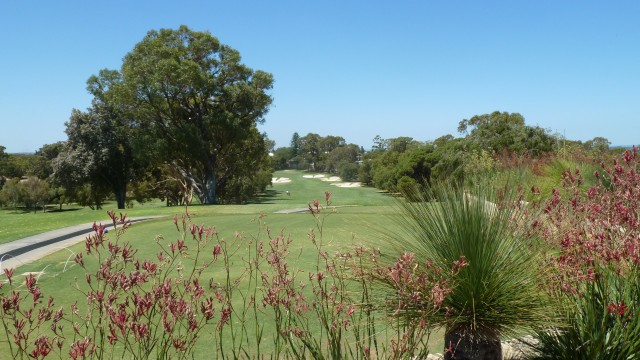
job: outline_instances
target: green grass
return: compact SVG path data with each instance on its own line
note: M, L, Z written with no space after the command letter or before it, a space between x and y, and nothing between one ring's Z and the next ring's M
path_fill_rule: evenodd
M346 248L355 242L369 243L380 238L382 233L392 232L396 223L391 219L396 210L394 198L371 188L340 188L318 179L304 178L305 173L297 171L277 172L273 177L287 177L293 181L286 183L275 183L254 203L243 205L194 206L188 208L194 223L215 226L221 236L231 240L238 231L249 241L259 232L258 215L263 214L262 222L274 232L283 232L293 238L289 261L291 268L303 271L303 277L309 271L313 271L317 260L315 249L307 237L310 229L315 228L315 219L308 213L276 213L281 210L305 208L316 198L323 204L325 191L331 191L335 212L326 218L324 229L325 248L329 253ZM81 243L19 268L15 273L42 272L39 283L45 296L53 296L58 304L85 304L86 300L76 288L76 282L83 287L85 271L74 263L72 254L82 252L85 245ZM107 204L102 212L81 208L67 211L35 214L5 210L0 212L1 233L0 242L6 242L41 232L71 225L106 219L106 210L114 204ZM159 249L155 239L161 234L165 245L181 236L176 230L172 220L173 215L183 213L184 209L180 207L165 207L159 200L125 210L129 217L152 215L166 215L166 218L135 224L127 231L122 240L131 242L138 251L137 258L155 260ZM220 281L223 272L222 264L217 263L201 277ZM232 273L238 275L245 266L241 253L231 263ZM208 355L206 346L196 349L196 359ZM437 336L434 343L434 352L441 348L441 337ZM267 351L272 345L270 335L263 340ZM273 331L267 319L265 331L268 335Z
M338 188L320 180L303 178L304 172L277 172L278 177L286 176L292 179L291 183L275 185L267 191L269 195L261 198L259 203L244 205L195 206L189 208L193 223L216 227L223 238L232 238L237 231L249 237L258 233L259 226L256 220L259 214L264 214L263 222L275 232L283 231L294 239L294 253L302 254L297 262L303 264L315 263L315 253L308 239L308 231L316 226L314 220L308 211L303 213L275 213L280 210L306 208L309 202L318 199L323 202L325 191L331 191L335 211L325 220L325 243L329 252L336 251L350 245L354 242L369 242L380 237L380 232L395 225L390 216L395 212L394 199L371 188ZM180 207L165 208L157 205L127 209L128 216L157 215L167 215L166 218L135 224L128 230L123 239L132 243L138 250L138 257L154 259L159 248L154 239L159 235L164 237L164 244L174 240L179 236L173 223L172 216L184 214L184 209ZM64 288L78 275L72 272L61 273L70 254L81 252L85 246L81 243L69 248L70 251L62 251L21 267L18 272L36 272L46 268L46 275L42 279L43 287L47 285L48 279L56 283L60 281L65 282L65 286L54 285L51 290L62 289L59 295L63 297L70 295ZM86 216L82 218L72 217L63 218L59 220L45 219L46 214L2 214L1 220L9 219L13 224L19 224L18 216L34 219L42 216L41 228L52 229L54 224L74 224L87 222L90 214L95 216L98 212L83 209L76 211ZM285 195L289 189L291 196Z
M340 188L317 179L308 179L303 177L306 173L298 171L278 171L273 176L279 178L286 177L291 179L291 183L274 183L273 187L268 187L266 193L258 197L253 204L241 205L207 206L196 205L191 207L191 211L203 217L212 216L220 214L248 214L271 213L281 210L296 208L306 208L308 203L316 199L323 200L325 191L332 191L336 206L383 206L391 203L392 198L372 188ZM50 210L45 213L39 212L35 213L22 210L6 209L0 209L0 244L5 243L59 228L96 221L108 222L107 210L121 211L132 217L162 215L172 216L176 213L182 211L182 207L166 207L164 202L156 200L142 204L134 203L134 207L126 210L117 210L114 202L106 202L102 210L93 210L72 205L65 205L62 211L57 210ZM288 190L291 196L285 195Z

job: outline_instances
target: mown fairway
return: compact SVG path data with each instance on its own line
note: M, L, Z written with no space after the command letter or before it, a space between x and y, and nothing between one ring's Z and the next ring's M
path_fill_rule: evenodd
M297 171L281 171L274 174L276 178L288 178L293 181L286 183L274 183L272 187L267 188L267 192L253 203L244 205L206 206L191 206L191 212L195 215L196 221L203 221L209 224L208 220L215 216L234 215L247 215L249 219L254 215L261 213L266 214L271 214L281 210L307 207L308 203L316 199L323 200L325 191L333 192L334 206L357 206L362 208L355 212L370 213L385 213L385 209L376 207L389 205L392 201L390 197L370 188L340 188L318 179L304 178L305 173ZM45 213L28 213L21 210L0 209L0 244L5 243L58 228L96 221L101 222L109 221L106 210L116 210L114 202L107 202L101 210L93 210L72 205L65 205L62 211L52 209ZM135 203L134 207L123 211L130 217L154 215L165 215L169 217L184 212L182 207L166 207L164 202L158 200L143 204ZM239 221L242 217L231 216ZM239 224L232 221L232 225ZM233 230L242 230L242 227ZM286 195L286 190L291 195Z
M240 277L246 266L246 252L255 240L269 242L264 229L269 228L273 236L282 232L293 239L288 260L293 272L300 269L303 280L309 271L315 271L317 262L317 251L309 240L309 232L312 228L318 233L316 221L306 208L317 198L322 206L327 191L332 193L332 207L324 210L323 242L325 250L331 253L355 243L372 243L381 239L381 234L393 229L394 198L371 188L349 187L340 188L317 178L305 178L306 173L295 171L285 171L274 174L278 178L290 178L290 182L276 183L253 204L241 205L191 206L189 212L193 223L216 227L221 237L230 240L239 237L238 252L231 258L230 269L232 277ZM57 304L68 306L74 303L84 306L86 299L80 290L85 288L85 270L73 263L73 254L84 251L84 243L79 244L19 268L17 274L32 272L41 273L39 283L45 296L53 296ZM133 225L120 240L130 242L137 251L136 258L156 261L160 246L176 241L180 235L173 223L173 214L180 218L185 208L178 207L166 208L157 202L136 207L126 212L130 216L153 215L167 215L167 217ZM37 222L39 231L107 218L103 211L80 210L42 214L21 214L6 212L1 214L3 237L7 242L8 234L18 234L25 237L36 230L12 231L13 227L20 226L29 221ZM210 280L217 282L223 281L225 271L222 263L218 262L200 277L205 284ZM95 271L97 264L90 256L85 256L90 271ZM265 335L263 349L268 351L271 345L271 335ZM202 256L210 257L213 244L209 244ZM196 357L207 353L207 348L198 347ZM268 319L265 323L265 334L272 334ZM189 259L184 259L185 269L189 269ZM110 231L109 240L116 236ZM187 234L187 240L191 240L191 234ZM201 334L205 338L213 334ZM297 212L289 212L293 209L301 210ZM195 247L187 241L186 245Z

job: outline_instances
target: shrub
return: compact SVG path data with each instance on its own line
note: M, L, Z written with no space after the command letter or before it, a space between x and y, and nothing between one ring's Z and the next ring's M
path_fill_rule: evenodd
M344 181L357 181L360 165L356 163L348 163L344 162L339 164L338 169L338 176Z

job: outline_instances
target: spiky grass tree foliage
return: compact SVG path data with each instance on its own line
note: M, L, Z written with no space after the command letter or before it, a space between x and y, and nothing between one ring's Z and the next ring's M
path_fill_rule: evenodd
M424 190L412 196L421 201L401 204L402 214L400 220L406 231L398 240L396 245L407 251L415 253L417 258L429 259L443 272L451 272L454 262L464 257L469 264L454 274L452 290L443 301L440 321L445 330L445 359L502 359L500 337L505 336L515 336L545 323L547 318L545 293L539 288L540 274L533 239L529 229L527 212L516 196L515 192L508 189L495 190L481 182L466 190L454 185L443 185Z

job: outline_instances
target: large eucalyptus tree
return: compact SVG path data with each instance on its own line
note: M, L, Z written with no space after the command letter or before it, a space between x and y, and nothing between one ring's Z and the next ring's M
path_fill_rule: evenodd
M272 101L269 91L273 83L272 75L262 71L255 71L242 64L239 52L224 44L207 32L196 32L182 25L178 30L165 29L151 31L125 56L122 67L123 87L118 95L133 110L137 125L154 135L162 158L177 169L191 184L204 203L217 203L222 184L228 184L239 177L247 178L266 168L268 153L265 147L256 152L254 147L246 143L258 138L257 124L262 123Z

